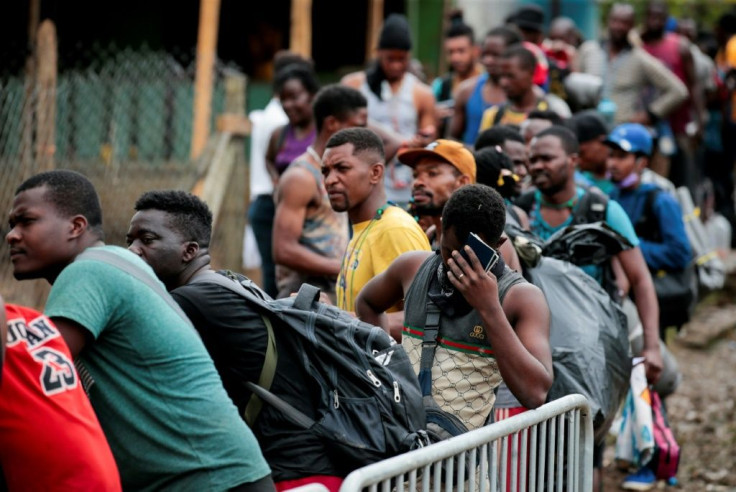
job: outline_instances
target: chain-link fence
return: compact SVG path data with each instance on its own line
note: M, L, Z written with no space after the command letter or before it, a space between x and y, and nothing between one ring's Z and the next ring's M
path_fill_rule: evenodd
M192 59L184 63L170 54L142 49L121 49L110 47L76 48L77 55L61 54L58 70L55 55L49 60L27 62L21 73L0 75L0 209L5 215L10 208L16 187L26 178L40 171L53 168L77 170L89 177L96 186L101 198L107 243L122 245L135 201L142 192L152 189L171 188L191 190L198 176L197 163L190 159L194 89L194 64ZM13 279L7 244L3 240L0 250L0 291L7 301L42 307L47 288L44 282L18 282ZM213 118L222 111L224 100L223 78L218 75L214 87L212 111ZM3 239L8 229L3 227Z

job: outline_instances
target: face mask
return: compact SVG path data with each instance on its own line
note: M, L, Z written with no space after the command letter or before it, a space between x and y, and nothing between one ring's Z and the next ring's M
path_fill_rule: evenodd
M614 183L617 188L621 189L625 189L629 188L637 183L638 179L638 173L632 172L622 180Z

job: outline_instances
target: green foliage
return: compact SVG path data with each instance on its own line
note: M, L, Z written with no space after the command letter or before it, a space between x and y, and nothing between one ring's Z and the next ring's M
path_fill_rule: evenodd
M686 18L691 18L696 21L699 30L712 31L719 17L726 12L730 10L736 9L736 0L667 0L670 14L677 19ZM636 12L637 24L641 24L643 20L645 7L647 2L646 0L637 0L624 2L611 0L601 0L599 4L600 22L601 32L606 33L606 22L608 14L612 5L616 3L625 3L633 5Z

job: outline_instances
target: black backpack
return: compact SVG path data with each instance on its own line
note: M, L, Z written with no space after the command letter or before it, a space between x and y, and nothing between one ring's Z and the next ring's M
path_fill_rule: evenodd
M595 188L588 188L581 198L579 204L572 210L572 220L570 226L556 233L553 239L560 240L564 235L575 231L575 227L583 227L589 224L601 225L605 223L609 197ZM599 254L595 262L601 269L602 280L601 284L606 292L615 300L620 301L619 295L614 273L609 259L621 250L616 244L617 241L611 241L612 247L602 258ZM565 250L555 247L554 242L551 237L546 243L544 255L567 261L579 266L589 264L583 255L573 254L573 250L569 248ZM536 190L531 190L514 199L514 203L530 215L534 205ZM619 236L622 241L626 240Z
M698 285L695 264L692 260L684 269L679 271L650 270L657 295L660 311L660 330L670 326L675 326L679 327L689 321L698 298ZM643 210L641 215L634 225L635 231L639 237L655 243L662 243L660 224L654 212L654 204L658 196L663 190L655 188L647 193Z
M269 346L287 347L289 353L301 356L296 363L320 391L314 413L319 418L313 419L263 386L270 382L276 369L276 350L268 350L258 385L252 382L246 384L258 400L277 409L286 419L321 438L326 444L340 470L346 474L355 469L428 444L425 413L418 381L405 350L380 328L363 322L336 307L318 302L320 289L304 283L296 296L277 300L264 299L255 292L260 290L249 281L242 283L218 274L202 275L194 281L217 283L241 295L252 308L261 314L269 331ZM251 414L246 419L251 425L258 417Z
M573 213L572 225L584 224L605 221L609 198L601 192L589 187L581 198L578 206L574 208ZM534 205L536 190L530 190L522 194L514 199L514 204L518 206L528 214L530 213Z

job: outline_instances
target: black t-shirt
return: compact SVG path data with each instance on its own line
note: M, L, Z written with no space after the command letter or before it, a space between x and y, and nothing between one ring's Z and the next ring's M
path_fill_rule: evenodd
M242 297L226 288L213 283L197 282L174 289L171 294L190 319L200 335L220 375L226 390L242 416L251 394L245 386L246 381L258 382L264 361L267 344L267 329L260 314L247 303ZM327 450L321 439L293 424L276 409L264 404L252 429L272 470L274 481L292 480L314 475L339 475L332 463ZM279 337L283 330L275 323L274 328L278 358L277 368L270 391L311 417L316 419L314 398L319 398L319 390L307 377L297 363L299 355L290 353L288 347L279 343Z
M198 282L183 286L171 291L171 295L187 315L200 335L213 361L228 394L242 415L252 393L244 386L246 381L258 382L263 365L267 344L267 331L259 313L249 308L244 299L235 293L214 283Z

